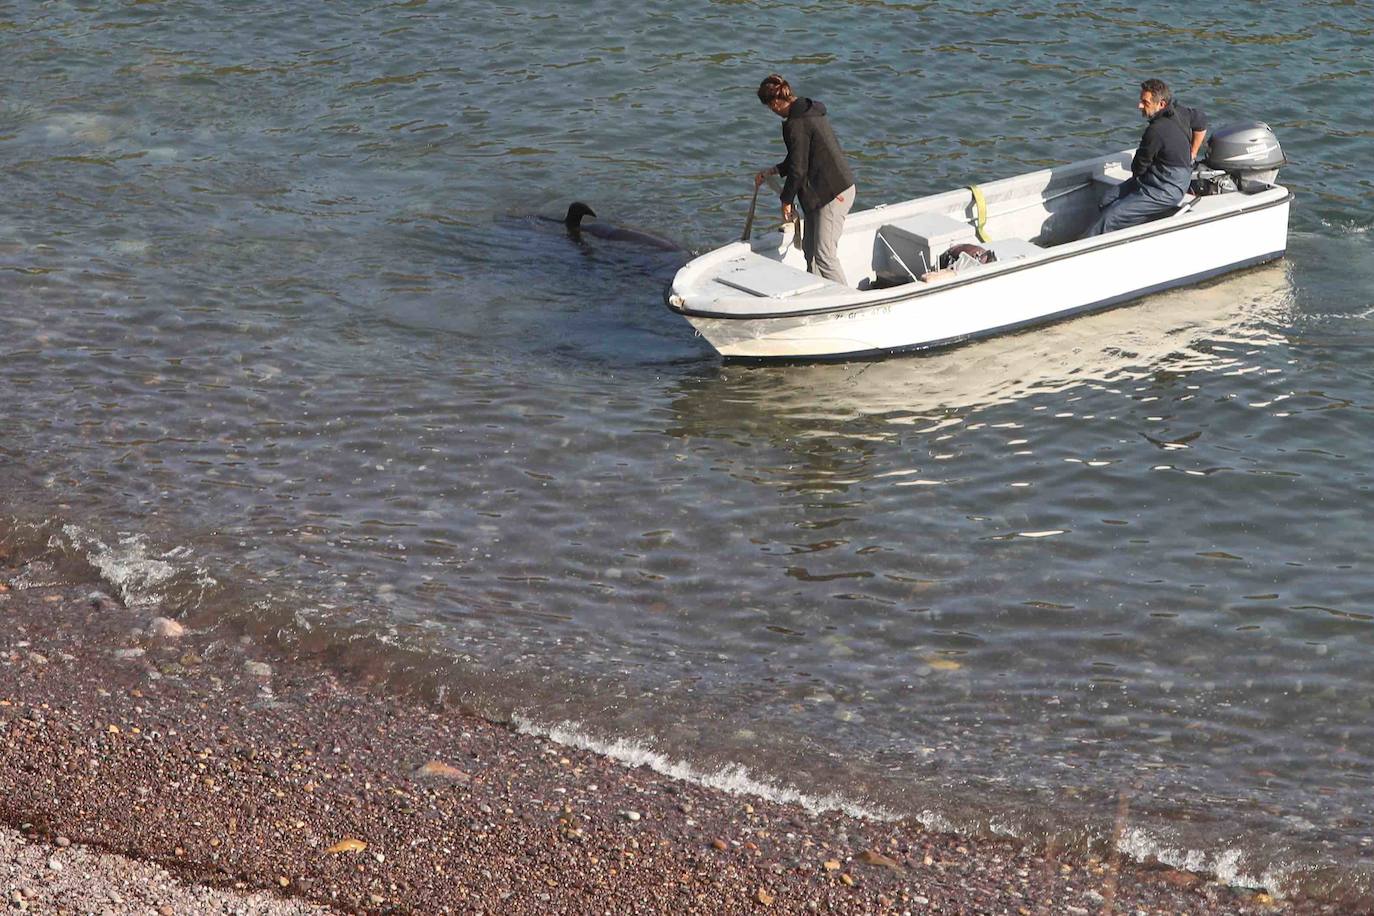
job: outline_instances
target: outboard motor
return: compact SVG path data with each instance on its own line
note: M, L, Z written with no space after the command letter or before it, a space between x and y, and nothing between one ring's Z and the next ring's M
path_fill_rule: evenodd
M1287 163L1271 127L1261 122L1247 122L1224 127L1214 132L1209 142L1209 152L1203 163L1215 174L1206 176L1199 174L1199 180L1217 182L1219 174L1227 177L1244 193L1255 193L1272 187L1276 181L1279 167Z

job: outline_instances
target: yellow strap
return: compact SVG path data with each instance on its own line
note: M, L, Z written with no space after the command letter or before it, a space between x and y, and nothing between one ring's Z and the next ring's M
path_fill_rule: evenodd
M980 241L986 243L992 241L985 228L987 219L987 206L985 198L980 187L975 184L969 187L975 203L977 212L976 227L977 236Z

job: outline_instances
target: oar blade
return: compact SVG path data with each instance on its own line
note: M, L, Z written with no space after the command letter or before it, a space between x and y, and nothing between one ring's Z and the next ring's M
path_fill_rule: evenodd
M751 235L755 218L758 197L760 185L756 184L751 201L745 225L740 240L743 242L748 242Z

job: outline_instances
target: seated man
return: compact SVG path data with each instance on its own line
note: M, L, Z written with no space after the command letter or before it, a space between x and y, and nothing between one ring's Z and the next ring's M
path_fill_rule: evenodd
M1173 106L1182 123L1188 126L1191 132L1190 156L1192 161L1196 162L1202 145L1205 141L1209 127L1209 123L1204 111L1200 108L1184 106L1175 100Z
M1114 194L1104 201L1100 217L1083 237L1087 238L1137 225L1172 213L1181 203L1192 177L1192 124L1181 116L1173 105L1170 89L1157 78L1142 82L1138 109L1149 122L1132 162L1132 178L1116 187Z

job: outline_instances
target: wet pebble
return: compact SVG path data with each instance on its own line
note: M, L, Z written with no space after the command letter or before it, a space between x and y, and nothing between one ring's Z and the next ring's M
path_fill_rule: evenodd
M366 850L367 846L366 842L352 837L347 837L332 845L325 850L326 853L336 854L341 853L354 853Z
M270 665L262 662L249 660L245 662L244 669L249 675L257 677L270 677L272 674L272 669Z
M185 627L177 621L167 617L158 616L150 622L148 630L151 635L164 639L174 639L179 638L185 634Z
M889 868L896 870L900 870L901 866L897 861L875 850L867 849L860 853L858 857L865 864Z
M134 647L115 650L113 654L115 658L123 660L129 660L139 658L146 654L144 649L140 647Z
M421 777L432 778L462 783L468 783L471 778L469 774L451 765L439 760L431 760L417 769L416 776Z
M620 811L619 813L622 818L631 822L638 822L641 818L641 814L638 812L630 810Z

